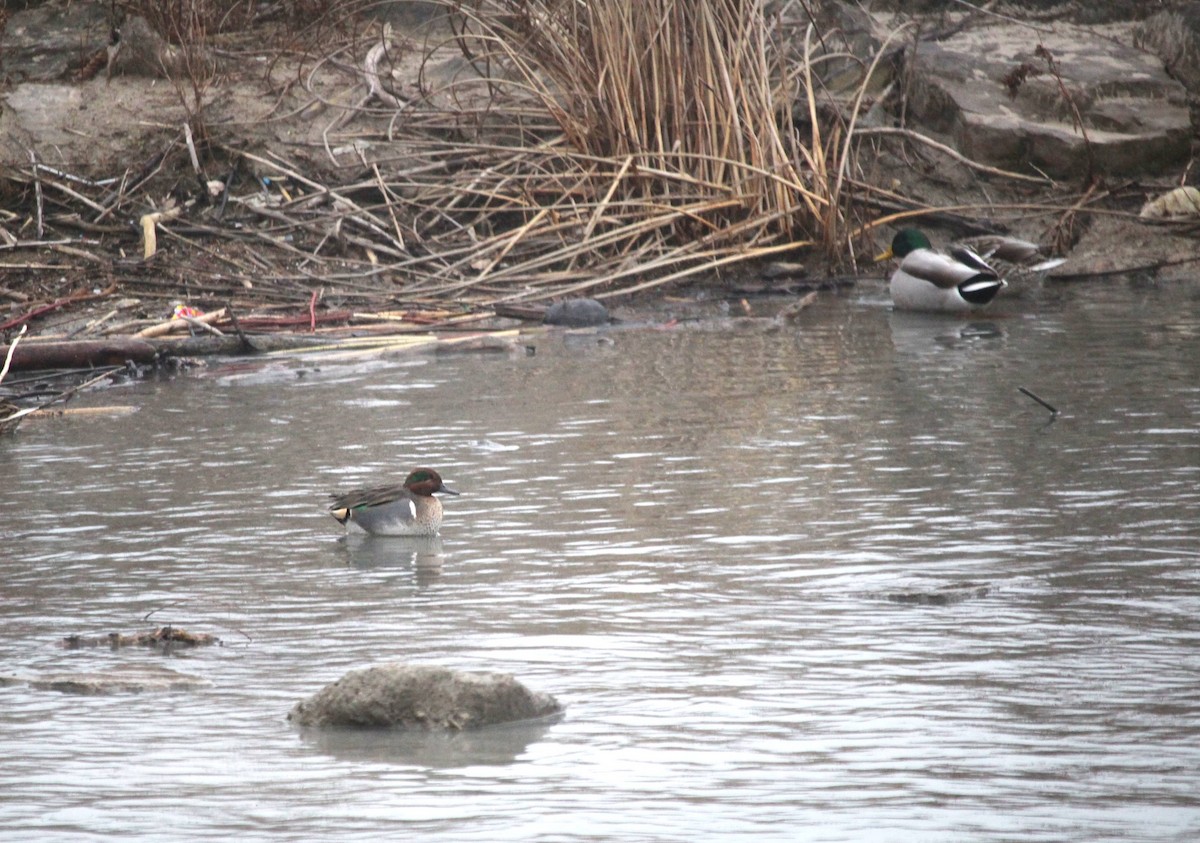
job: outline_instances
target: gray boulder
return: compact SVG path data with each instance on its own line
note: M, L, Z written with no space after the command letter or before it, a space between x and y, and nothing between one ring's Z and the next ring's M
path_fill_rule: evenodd
M1089 172L1128 175L1165 172L1182 164L1189 156L1191 128L1184 86L1168 75L1157 57L1120 42L1068 24L1057 23L1050 29L1006 24L970 29L941 42L920 41L910 66L914 70L910 106L917 122L950 136L960 152L977 161L1030 174L1040 171L1054 177L1076 177Z
M563 709L551 695L531 691L508 674L485 672L463 672L441 667L400 663L391 663L360 670L352 671L295 706L288 719L302 726L459 730L544 717L560 713Z

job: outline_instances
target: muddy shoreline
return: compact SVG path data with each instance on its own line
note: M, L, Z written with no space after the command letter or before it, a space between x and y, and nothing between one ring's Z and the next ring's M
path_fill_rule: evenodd
M243 353L300 345L358 337L432 333L482 334L536 324L549 301L587 295L634 313L665 295L737 301L758 296L791 297L853 284L856 278L883 276L868 260L887 232L875 220L917 219L947 236L992 231L1054 242L1070 260L1050 281L1064 283L1134 277L1160 284L1195 273L1195 226L1190 221L1151 224L1136 215L1147 198L1172 188L1172 178L1111 175L1085 184L984 173L900 134L868 134L857 160L862 188L848 203L856 220L851 247L831 255L802 237L761 239L703 264L687 251L596 267L597 254L571 242L540 244L555 260L517 257L564 201L537 209L537 196L519 211L471 166L504 168L511 157L497 157L496 145L514 125L496 118L488 87L459 49L430 49L445 21L406 12L392 22L363 17L347 23L316 51L312 43L287 45L287 32L272 28L214 41L208 46L216 71L198 92L128 60L168 49L132 27L125 61L100 72L94 53L78 49L74 65L40 72L13 69L14 23L9 22L5 93L10 130L0 141L9 164L28 162L0 179L5 211L0 257L0 358L23 327L27 330L11 368L85 367L187 354ZM103 11L93 6L49 2L40 32L22 28L23 43L71 38L103 48ZM96 354L30 356L39 344L83 347L93 342ZM533 117L526 138L549 137L554 126ZM472 202L479 206L469 218L445 215ZM29 97L42 97L37 120L27 108ZM444 202L443 184L461 191ZM12 130L14 109L26 119Z

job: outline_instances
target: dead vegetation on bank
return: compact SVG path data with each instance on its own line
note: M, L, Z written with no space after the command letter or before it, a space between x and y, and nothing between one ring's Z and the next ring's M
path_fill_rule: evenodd
M822 82L822 68L839 59L837 33L788 26L781 15L766 16L762 5L706 0L570 3L555 0L480 0L474 5L447 4L450 27L420 42L353 15L357 4L324 4L323 21L299 62L293 87L321 68L342 68L368 93L353 104L324 102L314 93L305 108L325 124L318 164L271 149L247 148L206 118L207 102L217 95L220 51L177 69L173 81L190 118L163 147L109 176L64 172L30 157L28 168L4 176L12 210L0 223L0 246L11 256L48 255L87 263L135 295L146 277L185 276L184 295L219 299L254 289L254 296L281 303L339 296L478 307L497 302L532 301L585 292L601 296L638 291L765 256L814 251L831 267L853 268L854 240L868 218L856 120L875 97L866 93L873 65L860 67L863 84L833 92ZM391 77L413 53L455 49L474 70L438 93L422 87L420 62L413 90L396 92ZM199 0L166 5L184 11L152 22L174 36L191 38L194 57L221 20L245 21L247 3L228 3L224 18ZM39 257L9 265L35 274L48 263Z
M723 0L598 0L585 4L548 0L446 1L446 22L403 34L362 14L364 3L324 0L284 5L292 16L256 49L271 56L267 73L272 95L299 97L295 112L321 128L317 148L246 142L208 118L222 79L246 64L257 9L282 9L216 0L180 0L171 4L126 3L128 13L151 10L161 43L144 54L186 56L167 73L188 118L160 146L115 173L74 173L46 165L32 149L28 166L0 177L9 209L0 218L0 257L6 265L0 330L9 331L86 302L96 315L66 332L68 338L132 335L162 325L193 332L317 331L366 321L403 331L478 319L505 307L573 295L605 297L657 288L774 256L815 256L822 269L853 272L863 232L926 206L878 186L875 155L888 142L985 170L910 130L859 126L864 113L895 89L894 51L909 34L902 27L865 62L847 53L841 33L809 25L804 3L734 3ZM432 56L452 53L465 72L434 86ZM334 100L310 83L320 74L343 74L346 95ZM75 269L75 289L54 288L66 265ZM195 305L197 311L169 318L176 303Z
M846 195L855 170L851 128L862 98L834 102L817 84L810 49L821 34L808 31L798 63L760 6L704 0L638 3L482 0L475 6L449 4L450 28L441 42L412 43L375 24L341 36L314 65L354 65L369 95L350 108L312 102L315 119L327 119L323 168L270 151L241 149L206 121L204 101L213 96L215 64L199 55L209 11L167 17L160 8L151 23L193 43L191 63L172 63L173 81L190 117L174 140L122 174L97 179L44 166L31 151L29 170L12 175L22 209L5 224L8 248L46 248L103 264L119 248L115 274L140 274L119 261L154 258L157 245L200 269L196 292L213 294L272 283L285 295L315 288L471 303L543 299L578 292L629 292L765 255L815 247L838 264L848 261L854 211ZM455 48L476 72L438 99L391 93L389 74L414 49ZM131 220L138 219L143 243L130 244ZM180 180L163 196L164 173Z

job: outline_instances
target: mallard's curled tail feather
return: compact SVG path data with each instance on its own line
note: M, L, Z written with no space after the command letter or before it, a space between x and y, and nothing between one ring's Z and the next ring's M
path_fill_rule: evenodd
M1044 256L1038 244L1018 238L1000 235L980 235L956 241L950 248L951 253L960 248L968 249L978 254L986 261L1003 277L1017 288L1066 263L1066 258Z

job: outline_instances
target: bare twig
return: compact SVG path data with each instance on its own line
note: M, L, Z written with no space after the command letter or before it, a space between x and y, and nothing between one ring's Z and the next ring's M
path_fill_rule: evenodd
M101 374L96 376L53 396L49 399L34 406L22 409L3 420L9 422L39 411L58 402L66 400L78 392L107 379L117 372L123 370L124 367L111 367Z
M855 130L857 136L878 135L898 135L924 144L970 168L981 172L1023 182L1049 186L1054 184L1053 180L1043 177L1036 177L1004 170L980 163L968 158L952 148L910 129L890 127L866 127Z
M1087 160L1086 182L1094 181L1095 171L1094 150L1084 121L1075 98L1067 87L1059 71L1057 63L1052 53L1040 42L1035 49L1035 54L1046 62L1049 71L1055 80L1061 95L1071 110L1073 126L1081 133Z
M42 186L36 154L31 148L28 153L32 166L35 191L36 211L36 235L39 240L43 239L45 233L44 229L43 196Z
M1019 391L1042 406L1052 414L1052 416L1056 416L1059 414L1059 410L1029 390L1023 387L1018 387Z

